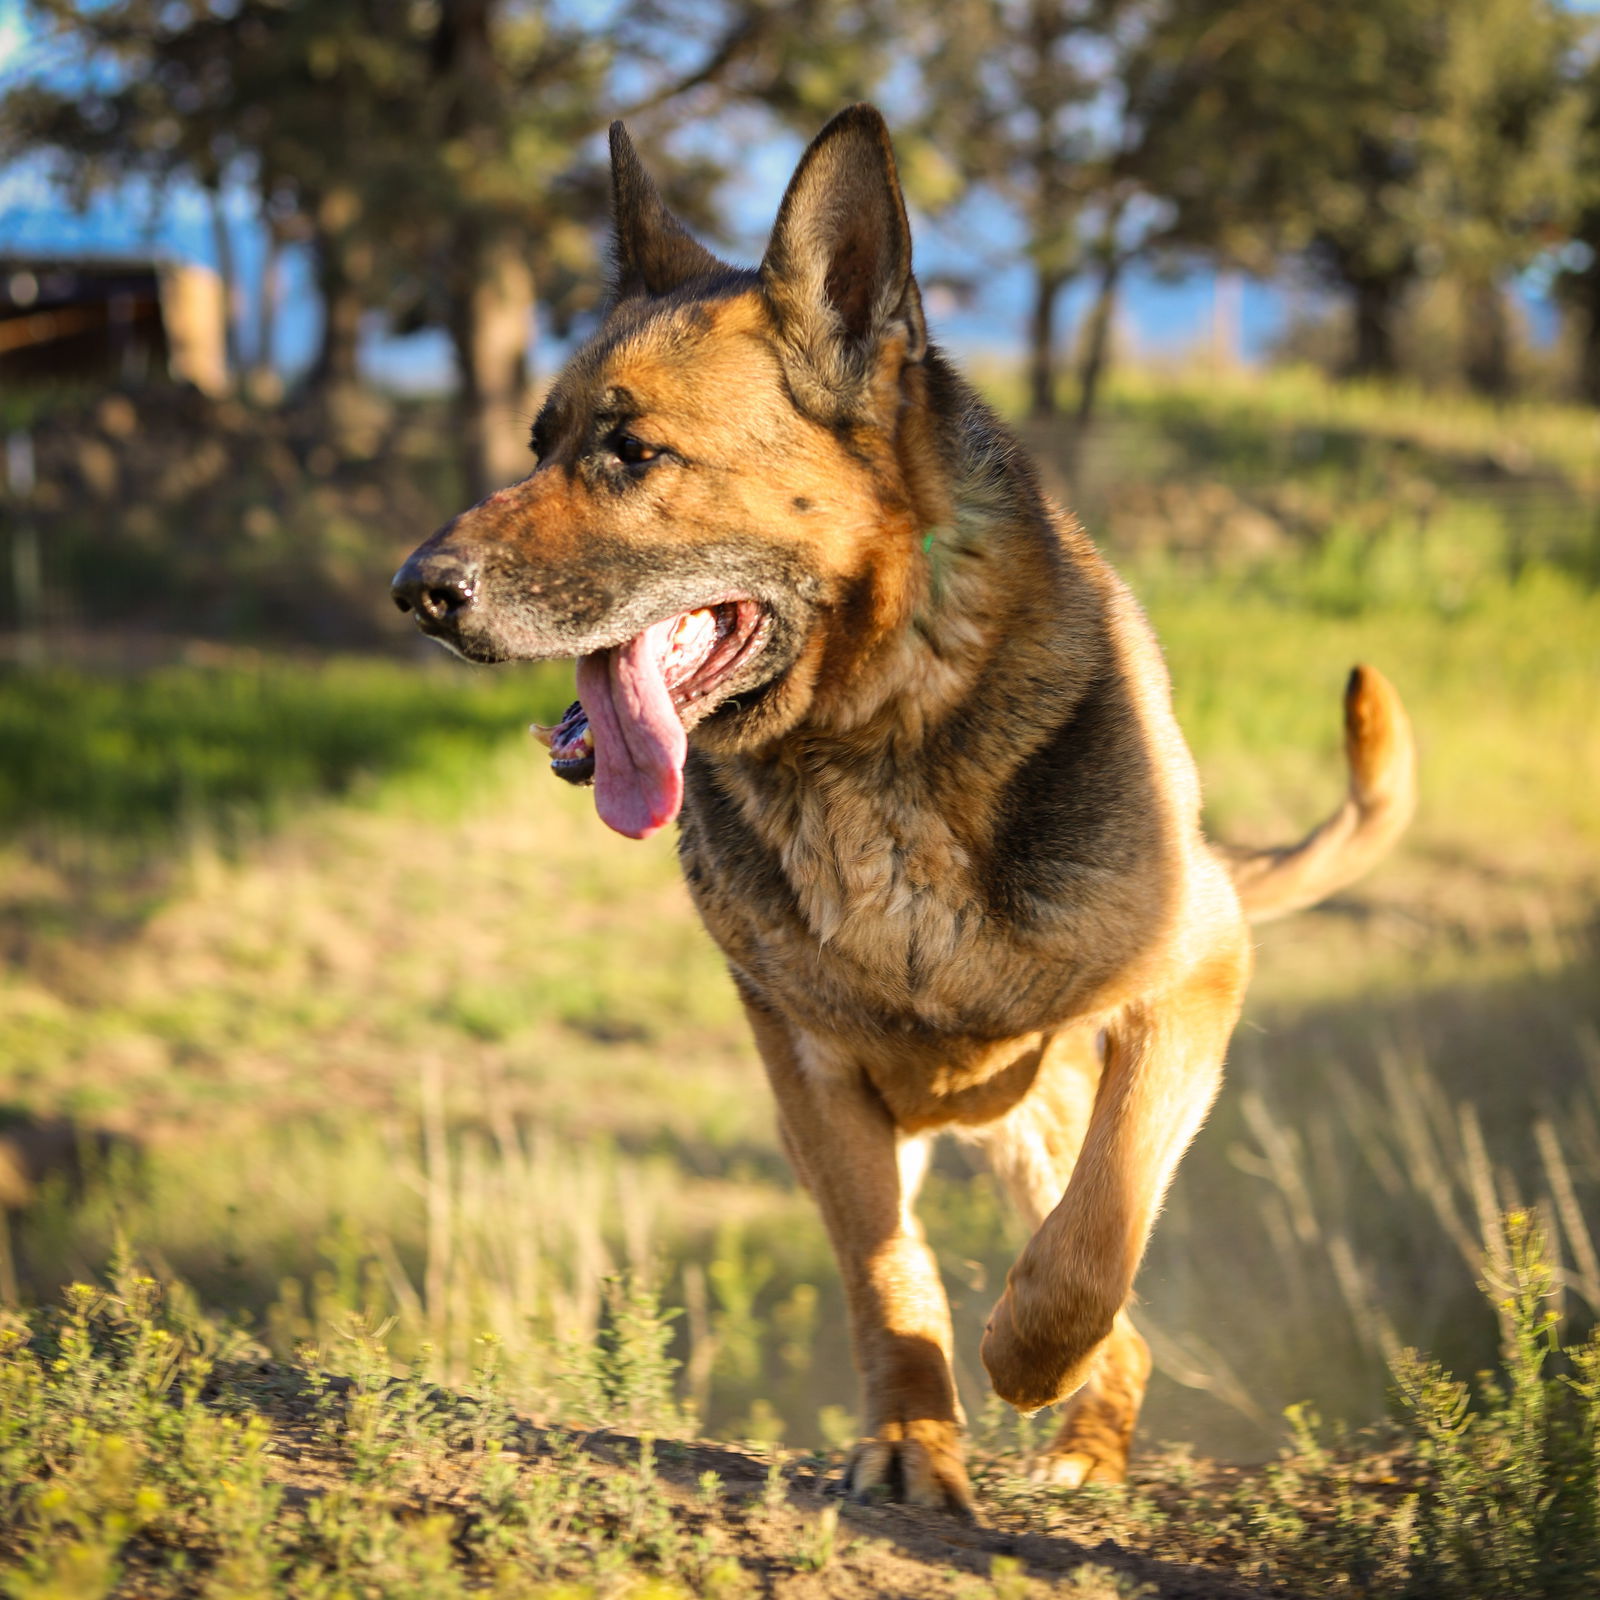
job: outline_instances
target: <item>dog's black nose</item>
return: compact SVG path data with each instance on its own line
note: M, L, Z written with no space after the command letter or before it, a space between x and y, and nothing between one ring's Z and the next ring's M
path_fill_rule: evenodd
M391 593L398 608L403 612L416 612L420 624L426 629L456 621L473 603L477 575L475 569L456 557L438 552L425 554L419 551L410 558L392 580Z

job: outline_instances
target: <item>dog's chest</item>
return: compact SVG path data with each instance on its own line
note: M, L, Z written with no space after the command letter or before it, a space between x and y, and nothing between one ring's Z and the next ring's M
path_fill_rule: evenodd
M948 820L932 806L851 790L822 796L813 793L794 800L789 817L765 819L768 846L776 849L806 944L830 955L844 970L865 975L877 993L894 984L911 1001L920 993L932 1000L945 970L981 937L982 909L972 889L972 861Z
M1016 939L985 908L978 864L948 808L900 789L861 782L858 775L824 766L788 778L784 773L736 794L693 784L681 848L686 875L702 916L740 976L795 1018L842 1031L996 1035L1013 1031L1013 1007L1002 974L1017 965Z

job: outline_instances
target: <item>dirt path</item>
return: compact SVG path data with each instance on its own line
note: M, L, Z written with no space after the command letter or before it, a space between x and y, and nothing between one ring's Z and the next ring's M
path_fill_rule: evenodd
M714 1600L761 1596L813 1600L899 1595L911 1600L1017 1600L1048 1588L1084 1600L1235 1600L1285 1592L1248 1584L1227 1568L1166 1560L1129 1538L1109 1539L1093 1511L1079 1519L1063 1496L983 1495L984 1480L1000 1482L1004 1464L981 1456L973 1462L981 1507L978 1525L897 1505L848 1505L834 1493L838 1462L814 1455L776 1455L734 1445L643 1439L613 1430L577 1431L507 1417L504 1447L489 1451L520 1504L541 1509L519 1525L522 1537L540 1545L549 1577L612 1592L627 1573L661 1572ZM454 1523L451 1542L465 1558L490 1547L512 1497L489 1488L483 1453L459 1434L450 1446L439 1429L391 1428L387 1447L370 1426L378 1416L407 1412L407 1403L369 1387L369 1418L361 1421L361 1388L345 1379L322 1379L309 1391L299 1370L263 1362L225 1387L235 1409L241 1397L272 1426L268 1476L300 1510L349 1490L404 1517L446 1516Z
M932 1597L971 1593L970 1578L990 1579L997 1558L1018 1563L1017 1576L1054 1582L1081 1573L1084 1597L1113 1597L1114 1585L1096 1581L1100 1572L1122 1575L1132 1590L1143 1584L1163 1600L1229 1600L1268 1593L1219 1569L1168 1561L1099 1537L1086 1522L1082 1540L1065 1533L1028 1531L1026 1516L980 1507L980 1525L967 1525L948 1515L895 1505L867 1506L844 1503L833 1490L837 1472L808 1463L784 1474L784 1504L777 1515L765 1515L769 1463L752 1452L722 1445L694 1444L677 1460L662 1460L661 1476L687 1492L705 1471L716 1472L724 1487L714 1518L743 1563L761 1575L765 1592L776 1595L850 1600L861 1595ZM795 1546L831 1507L838 1508L840 1553L819 1573L793 1571ZM636 1460L638 1441L614 1437L595 1440L590 1447L616 1464Z

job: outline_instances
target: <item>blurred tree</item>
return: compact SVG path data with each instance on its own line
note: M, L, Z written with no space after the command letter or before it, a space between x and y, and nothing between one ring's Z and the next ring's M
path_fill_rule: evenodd
M33 20L55 36L69 38L82 54L74 69L79 81L64 85L25 79L14 83L0 104L0 160L44 150L55 156L55 175L73 200L82 205L99 189L136 177L152 181L158 192L171 177L180 173L205 191L211 207L218 262L230 314L229 355L237 348L232 316L238 308L232 254L223 207L224 188L238 177L245 152L228 132L217 127L211 115L217 100L227 94L230 78L217 27L189 30L190 15L146 0L100 7L80 6L61 0L34 0Z
M699 90L694 110L700 116L742 105L781 122L809 139L826 119L850 102L873 97L897 60L895 29L899 17L890 0L628 0L617 13L612 31L620 56L629 61L664 60L679 70L652 93L636 98L630 118L644 118L670 98L677 102Z
M1027 343L1029 409L1035 418L1055 415L1058 389L1058 312L1063 292L1086 264L1085 214L1096 207L1121 211L1112 198L1121 129L1118 85L1123 72L1122 44L1137 33L1143 8L1133 0L949 0L935 11L908 3L915 25L907 33L921 75L919 129L952 154L962 192L981 187L1001 196L1023 223L1032 287Z
M1405 293L1422 274L1451 270L1467 284L1478 308L1470 374L1484 388L1503 389L1506 381L1503 280L1550 243L1570 205L1572 100L1563 75L1571 40L1571 16L1553 0L1356 0L1332 7L1309 0L1170 0L1129 94L1145 124L1140 159L1145 183L1173 207L1169 237L1259 272L1290 252L1351 299L1351 374L1390 377L1396 370L1395 326Z
M1600 408L1600 22L1592 24L1587 35L1586 65L1578 77L1577 90L1582 109L1572 167L1580 185L1569 239L1558 254L1559 268L1555 283L1558 295L1576 314L1579 325L1578 394L1589 403Z
M253 191L273 250L300 240L312 247L325 318L310 389L328 402L354 384L361 317L379 309L401 330L429 325L448 331L458 372L462 476L481 492L520 469L534 306L563 323L593 300L595 226L607 203L603 170L583 154L611 115L627 115L682 212L704 226L726 147L777 122L808 134L842 102L877 95L894 116L903 178L912 202L935 211L967 195L994 194L1021 219L1032 277L1028 372L1033 413L1051 415L1058 401L1058 307L1075 277L1093 275L1094 293L1079 335L1078 430L1087 428L1105 366L1117 291L1135 257L1192 254L1266 273L1291 254L1351 298L1353 372L1393 372L1395 321L1405 292L1423 274L1452 273L1472 303L1467 372L1482 389L1503 393L1508 380L1503 289L1508 276L1559 241L1577 206L1580 165L1569 158L1581 108L1571 85L1575 18L1552 0L1048 0L619 0L602 15L535 0L27 0L32 16L75 48L73 78L15 82L0 102L0 155L52 150L61 180L79 196L132 177L196 184L212 198L220 268L233 276L223 198ZM674 138L683 117L718 114L721 142ZM1569 252L1565 291L1581 300L1600 266ZM259 344L271 341L271 288L263 292ZM1587 371L1600 366L1600 331L1593 333Z
M1496 398L1508 395L1512 385L1506 280L1563 240L1575 214L1580 176L1573 160L1583 105L1567 70L1575 35L1573 14L1547 0L1475 0L1452 8L1446 31L1447 47L1439 69L1440 103L1427 132L1430 146L1424 168L1428 217L1436 228L1442 264L1460 285L1463 303L1463 371L1472 388Z
M569 267L586 258L587 232L574 233L575 224L595 218L597 195L591 185L586 206L572 174L573 151L600 120L605 49L594 35L557 22L553 5L515 6L500 0L439 0L430 44L422 136L430 152L411 160L412 199L381 223L388 249L409 245L431 260L444 290L444 321L454 346L463 475L469 492L482 494L523 474L527 464L526 438L532 415L527 352L533 329L536 262L545 259ZM404 143L409 153L418 143L415 127Z
M1418 178L1423 155L1422 131L1436 108L1432 85L1442 47L1442 0L1355 0L1333 8L1308 0L1269 5L1237 0L1172 0L1135 92L1150 121L1142 155L1146 178L1173 208L1172 236L1251 270L1268 267L1281 251L1293 251L1352 298L1353 336L1350 369L1359 375L1388 375L1395 370L1394 321L1403 292L1420 271L1426 237Z
M413 200L419 189L403 177L403 140L425 114L422 18L396 0L323 0L317 7L249 0L217 20L197 15L186 32L193 37L217 29L228 70L225 92L219 92L210 119L222 136L241 139L249 153L248 177L261 197L270 237L310 242L323 315L320 342L309 380L314 396L333 405L356 384L361 317L384 300L389 285L382 272L384 243L371 221Z
M669 65L641 48L630 62L619 61L620 15L598 20L542 0L234 0L225 6L192 0L30 0L35 19L74 47L76 82L21 81L0 101L0 157L41 149L54 153L58 178L78 197L137 176L161 189L185 179L217 195L249 186L259 197L270 240L311 244L324 315L309 386L330 405L354 385L361 317L379 308L400 328L444 327L456 356L461 471L469 492L484 493L522 469L529 404L526 354L536 299L542 295L562 318L581 306L580 283L593 299L593 241L609 195L602 168L584 157L585 142L616 113L605 97L616 75L629 77L642 113L664 123L675 100L737 67L763 33L736 7L694 60L680 47ZM702 203L714 174L710 163L688 162L689 187ZM229 262L225 233L218 231L220 262Z
M567 183L575 148L596 125L606 51L594 35L552 22L545 6L498 5L488 0L246 0L219 8L191 0L111 0L107 5L35 0L36 15L77 44L85 86L23 83L6 98L2 121L7 146L51 149L64 182L79 195L137 174L163 186L185 178L214 193L248 185L259 195L272 239L306 238L313 248L324 323L309 386L330 403L354 385L361 316L374 306L397 313L408 326L434 320L448 328L457 358L462 474L473 492L504 481L521 466L528 403L525 353L532 327L536 266L566 276L589 248L583 213ZM218 229L219 261L228 268L226 229Z

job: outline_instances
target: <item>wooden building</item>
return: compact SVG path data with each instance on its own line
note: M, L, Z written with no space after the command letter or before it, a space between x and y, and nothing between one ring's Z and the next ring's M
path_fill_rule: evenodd
M136 258L0 253L0 390L62 380L131 384L166 374L215 395L228 389L223 292L218 275L203 267Z

